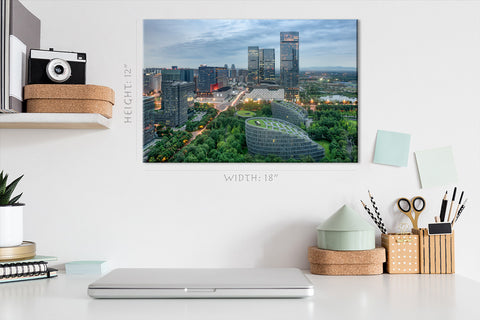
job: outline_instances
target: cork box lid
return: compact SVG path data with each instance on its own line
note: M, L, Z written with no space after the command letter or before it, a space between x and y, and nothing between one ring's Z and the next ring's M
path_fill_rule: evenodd
M344 251L326 250L317 248L312 246L308 248L308 259L310 263L321 264L336 264L341 265L348 264L346 265L357 264L383 264L386 260L386 251L384 247L379 247L369 250L348 251Z
M24 96L26 100L35 99L58 99L81 100L99 100L106 101L114 105L115 103L115 93L111 88L103 86L93 85L81 85L59 84L35 84L31 85L26 85L24 91Z

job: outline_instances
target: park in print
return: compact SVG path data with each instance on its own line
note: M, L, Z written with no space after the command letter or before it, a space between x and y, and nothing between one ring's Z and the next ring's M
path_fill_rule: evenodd
M288 162L295 163L358 162L358 120L357 20L199 20L160 19L143 21L144 49L143 82L143 161L147 163L227 163Z

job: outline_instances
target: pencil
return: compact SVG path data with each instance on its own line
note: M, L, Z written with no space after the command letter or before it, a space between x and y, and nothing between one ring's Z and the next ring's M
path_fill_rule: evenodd
M440 214L440 221L443 222L444 222L445 218L445 215L448 202L447 197L447 195L448 191L446 191L445 195L442 201L441 209Z
M455 197L457 188L455 186L453 193L452 200L449 211L448 220L446 221L450 222L451 215L453 204L455 200Z

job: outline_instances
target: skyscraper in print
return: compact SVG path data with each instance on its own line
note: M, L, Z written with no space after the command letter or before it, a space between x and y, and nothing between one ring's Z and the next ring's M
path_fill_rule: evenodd
M289 100L293 100L298 93L299 67L299 32L293 31L289 32L280 32L280 76L281 84L285 89L285 99Z
M258 84L259 80L259 47L257 46L249 46L248 49L248 73L247 84L250 85L254 85Z

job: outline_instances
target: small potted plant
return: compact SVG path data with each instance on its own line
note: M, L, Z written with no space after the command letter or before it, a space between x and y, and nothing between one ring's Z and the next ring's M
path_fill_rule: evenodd
M8 247L21 245L23 241L23 210L24 204L18 203L19 199L23 193L13 197L11 197L17 185L23 176L23 175L19 177L7 185L8 174L4 174L3 170L0 174L0 247Z

